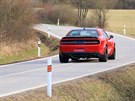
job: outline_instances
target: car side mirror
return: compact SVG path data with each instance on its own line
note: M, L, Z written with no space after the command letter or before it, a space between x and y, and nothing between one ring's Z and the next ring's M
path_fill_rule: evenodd
M113 38L114 38L113 35L110 35L110 39Z

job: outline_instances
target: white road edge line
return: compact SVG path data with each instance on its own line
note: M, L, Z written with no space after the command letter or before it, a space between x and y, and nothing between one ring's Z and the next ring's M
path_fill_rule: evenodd
M47 33L49 32L40 28L33 27L34 29ZM60 39L62 38L50 32L49 33L49 34L59 39ZM42 25L38 26L40 27Z
M20 64L32 62L37 61L45 60L49 57L44 57L46 58L41 58L28 61L25 61L16 63L4 65L0 65L0 68L3 67L11 66L15 65L19 65ZM55 56L51 56L51 58L54 58L58 56L59 55L53 55Z
M130 38L132 37L125 36L121 34L117 34L113 32L108 32L107 30L108 33L116 35L122 37L135 41L135 38Z
M87 74L80 76L79 76L72 78L68 79L55 82L53 82L53 85L56 84L64 82L73 80L81 78L92 75L99 73L106 72L104 71L112 70L116 68L120 67L134 63L135 61L131 61L133 62L128 62L128 63L117 66L116 66L112 68L107 69L100 71ZM0 96L0 97L4 97L15 94L25 92L27 91L36 89L47 86L47 84L43 85L42 85L35 87L34 87L27 89L22 90L14 92L1 95Z

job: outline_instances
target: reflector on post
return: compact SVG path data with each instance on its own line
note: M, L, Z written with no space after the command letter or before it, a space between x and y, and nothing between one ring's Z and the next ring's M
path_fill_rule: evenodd
M53 66L49 65L47 67L47 72L51 72L52 71L52 67Z

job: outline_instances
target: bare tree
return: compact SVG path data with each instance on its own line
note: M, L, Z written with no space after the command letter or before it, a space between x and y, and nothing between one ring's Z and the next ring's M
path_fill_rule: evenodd
M71 0L72 5L76 6L77 8L77 13L78 11L77 15L78 19L76 24L78 25L78 23L84 21L87 16L88 12L92 5L92 0Z
M92 11L94 15L96 20L97 26L101 28L105 28L107 24L106 24L108 19L107 15L111 7L112 8L114 5L114 1L112 0L94 0L94 7L93 11Z

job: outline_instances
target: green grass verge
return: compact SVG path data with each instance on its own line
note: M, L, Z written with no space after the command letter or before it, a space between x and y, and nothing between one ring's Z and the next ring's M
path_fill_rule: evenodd
M92 76L90 76L75 80L54 85L53 88L53 94L52 98L47 97L46 90L46 88L42 88L14 95L6 97L1 98L1 100L0 101L135 101L135 63L128 66L125 66L115 70L102 73Z
M126 32L127 36L130 36L135 37L135 10L110 10L108 17L109 15L108 25L109 23L108 28L108 30L111 31L118 33L123 34L123 26L126 25Z
M13 53L12 55L6 55L2 56L0 60L0 64L4 64L16 62L21 61L28 60L36 58L38 58L37 52L38 52L37 46L34 47L28 50L24 50L19 52L16 54ZM47 56L50 52L49 48L47 47L42 43L41 46L41 55L42 57Z

